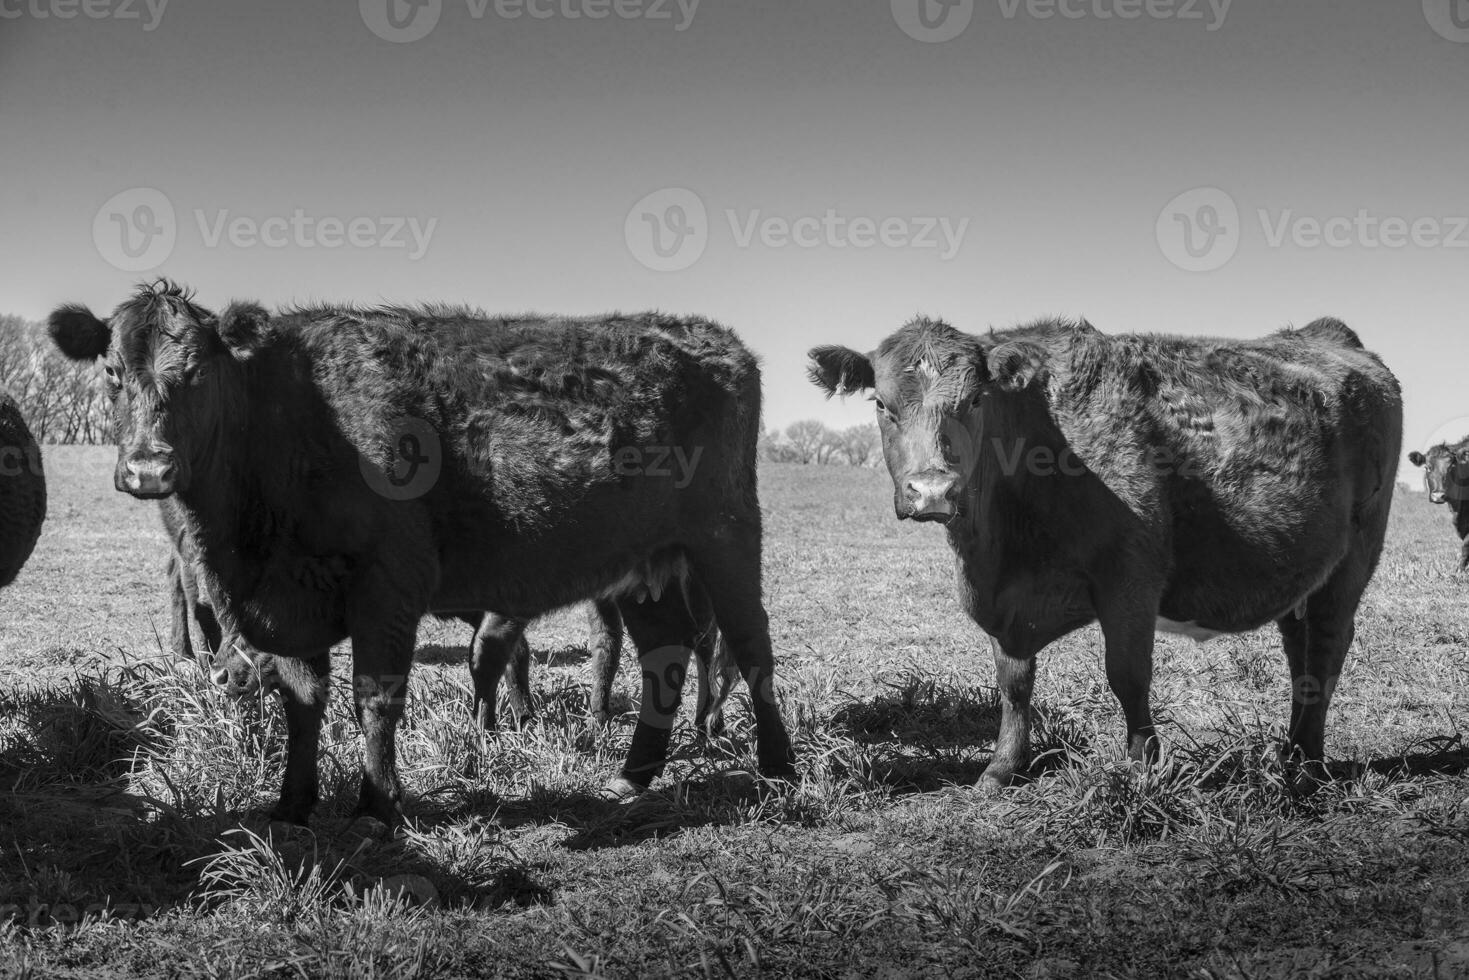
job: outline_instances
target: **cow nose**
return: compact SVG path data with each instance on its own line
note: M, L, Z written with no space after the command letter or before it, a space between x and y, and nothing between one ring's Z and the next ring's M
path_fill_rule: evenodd
M176 467L171 459L143 458L127 459L123 475L124 489L135 496L146 497L164 497L173 493L175 487Z
M909 516L918 520L946 520L954 515L959 491L959 482L957 476L947 473L932 473L915 476L907 481L905 488L909 504Z
M1434 491L1429 494L1431 504L1441 504L1445 502L1447 498L1444 492Z
M219 668L210 673L210 680L216 687L223 688L229 687L230 683L230 675L228 670L224 668Z

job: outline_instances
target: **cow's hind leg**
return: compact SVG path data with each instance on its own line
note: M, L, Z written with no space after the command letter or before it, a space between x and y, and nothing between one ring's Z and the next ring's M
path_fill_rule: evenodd
M1372 571L1371 565L1358 555L1349 555L1324 586L1308 599L1306 608L1304 656L1290 658L1291 641L1286 642L1287 657L1291 659L1292 687L1292 706L1288 748L1311 764L1324 762L1325 719L1345 660L1355 636L1355 613ZM1316 774L1325 775L1319 765L1312 768Z
M287 756L285 773L279 802L270 814L271 819L306 826L318 797L318 754L321 728L327 704L330 669L329 652L324 650L317 655L306 658L282 657L272 658L278 690L283 700L287 729Z
M720 656L719 635L713 605L707 593L699 583L691 581L688 588L688 605L696 631L693 655L698 667L698 675L695 725L699 735L720 736L725 730L722 708L724 697L736 677L721 676L727 668L731 674L738 675L728 657Z
M1156 603L1145 609L1134 603L1125 608L1098 614L1105 645L1105 666L1108 682L1122 709L1126 726L1126 749L1128 757L1135 761L1146 761L1156 757L1158 746L1150 709L1150 694L1156 625ZM1129 598L1136 598L1140 591L1130 593Z
M775 697L774 682L775 668L767 615L761 594L761 543L759 522L750 522L730 528L690 553L696 577L711 598L718 627L736 665L749 690L756 727L758 765L762 774L770 778L789 779L795 775L793 750Z
M592 669L593 679L590 703L590 713L593 724L599 728L608 724L611 718L611 692L620 663L623 642L624 622L617 602L611 599L597 599L588 610L589 635L592 639Z
M1032 695L1036 665L1036 656L1020 657L1009 656L997 640L990 638L996 667L997 685L1001 700L1002 713L999 732L991 759L981 777L977 788L985 792L995 792L1009 784L1015 774L1027 770L1031 759Z
M390 579L386 570L371 570L349 602L348 619L353 655L354 708L364 736L364 768L357 814L378 818L391 834L402 821L403 789L396 766L396 728L404 713L418 621L427 605L427 592L416 600L401 582ZM392 571L400 573L410 564L406 561Z
M673 588L660 599L625 603L622 608L623 619L637 649L643 682L640 711L628 755L620 775L603 789L603 796L610 799L621 799L636 795L648 787L664 768L672 730L675 724L697 629L678 590Z
M527 621L487 612L482 618L472 641L470 668L475 694L475 704L480 725L490 732L496 730L498 689L502 674L508 681L508 708L518 724L530 715L528 675L529 652L524 637Z

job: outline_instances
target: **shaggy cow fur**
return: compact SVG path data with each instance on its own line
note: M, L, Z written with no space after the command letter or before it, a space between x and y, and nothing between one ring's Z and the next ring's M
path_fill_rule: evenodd
M873 391L899 517L916 515L915 487L952 486L948 538L958 560L960 598L966 610L991 639L1003 705L1000 738L980 785L994 790L1027 766L1035 655L1054 640L1096 620L1102 625L1107 678L1125 713L1130 756L1141 759L1154 748L1149 696L1155 628L1172 629L1200 638L1278 623L1293 680L1289 742L1309 760L1323 759L1325 713L1354 633L1354 611L1380 557L1401 439L1401 398L1396 379L1340 321L1324 320L1255 341L1103 334L1087 324L1046 321L1006 332L971 337L941 322L919 318L883 341L871 355L831 346L813 349L812 380L829 394Z
M46 487L40 450L16 404L8 395L0 394L0 588L12 583L33 551L46 515Z
M792 751L772 691L773 660L761 590L761 523L754 471L761 381L755 359L730 331L711 322L651 314L584 319L492 318L458 309L311 307L270 314L255 304L234 304L217 317L172 283L143 285L104 322L77 306L58 309L50 319L53 339L73 359L106 358L119 438L117 486L139 497L176 497L232 629L257 648L295 660L307 671L307 696L287 700L287 772L276 816L304 823L316 799L316 761L329 647L352 639L355 703L366 741L360 810L395 826L403 799L393 748L418 621L424 614L492 610L527 619L597 594L619 594L635 579L658 580L684 565L712 599L719 628L752 694L761 770L782 778L792 773ZM662 597L624 607L628 629L643 658L693 649L698 629L677 590L652 590ZM661 770L670 733L643 718L621 778L643 787ZM674 451L696 464L680 479L658 464Z
M1414 465L1425 469L1425 483L1431 501L1436 504L1447 504L1452 516L1456 533L1461 542L1461 554L1460 571L1469 570L1469 437L1453 444L1443 443L1431 447L1427 453L1411 452L1408 459Z

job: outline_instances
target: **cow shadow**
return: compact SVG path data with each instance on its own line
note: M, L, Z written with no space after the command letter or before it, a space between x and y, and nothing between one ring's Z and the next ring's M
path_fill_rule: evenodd
M551 893L536 882L536 870L507 861L486 874L462 875L405 836L385 841L380 823L352 816L359 790L356 772L323 765L321 798L310 830L270 821L264 810L276 787L262 785L244 805L227 804L225 793L149 764L177 747L189 735L151 700L103 678L79 678L64 687L0 693L0 923L37 928L71 924L105 912L114 919L134 921L210 901L211 870L225 869L228 881L247 888L282 869L301 880L312 866L328 879L333 903L351 905L376 883L407 877L429 881L442 901L471 902L482 908L550 901ZM267 755L279 750L278 718L245 712L234 720L254 731Z

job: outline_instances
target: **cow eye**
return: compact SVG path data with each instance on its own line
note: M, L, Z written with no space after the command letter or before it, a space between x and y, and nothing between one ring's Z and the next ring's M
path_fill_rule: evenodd
M881 398L874 396L874 400L878 413L891 420L895 420L895 416L888 408Z

